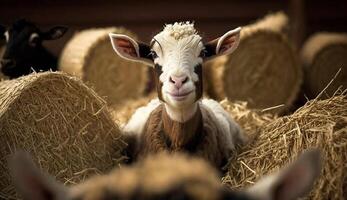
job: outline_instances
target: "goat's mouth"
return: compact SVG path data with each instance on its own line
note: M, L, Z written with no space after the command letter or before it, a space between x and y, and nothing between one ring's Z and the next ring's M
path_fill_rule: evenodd
M169 94L173 100L178 101L182 101L189 96L189 93L190 95L193 91L192 89L191 91L185 92L179 93L181 92L167 92L168 96Z

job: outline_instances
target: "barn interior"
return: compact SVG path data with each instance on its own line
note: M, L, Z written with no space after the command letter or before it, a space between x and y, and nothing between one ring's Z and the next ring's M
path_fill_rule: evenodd
M305 151L312 148L320 150L323 158L321 174L304 198L309 199L347 199L347 4L346 0L285 0L281 1L269 0L218 0L214 1L194 0L159 1L77 0L2 0L0 8L0 25L8 30L15 21L23 19L32 22L44 32L57 25L69 28L67 32L58 39L43 42L43 47L56 57L57 71L43 71L31 69L29 73L13 78L0 72L0 199L21 199L15 188L8 161L19 149L29 153L40 169L49 173L58 181L67 186L76 185L84 182L91 177L107 173L111 170L126 167L127 155L123 154L128 144L123 137L123 129L136 110L158 96L155 81L155 69L144 64L127 61L117 55L112 48L108 33L124 34L148 44L155 34L161 31L165 25L177 22L194 22L195 27L205 42L218 38L230 30L241 26L240 42L236 50L230 55L224 55L205 63L203 67L203 98L215 99L240 126L249 139L246 145L238 147L221 170L220 184L235 190L241 190L251 186L263 176L274 172L292 162ZM0 60L4 60L9 51L9 39L0 35Z

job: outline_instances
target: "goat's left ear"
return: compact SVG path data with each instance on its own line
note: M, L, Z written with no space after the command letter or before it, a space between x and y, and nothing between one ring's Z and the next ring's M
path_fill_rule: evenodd
M151 56L151 51L149 46L145 44L138 42L130 37L126 35L120 34L109 33L109 35L113 49L119 56L127 60L144 63L148 65L153 66L154 64L153 59Z
M68 28L63 26L56 26L52 28L46 32L42 33L41 36L43 40L53 40L57 39L61 37L67 32Z
M206 50L205 56L206 60L209 59L213 58L217 56L229 54L233 52L237 47L239 43L240 39L240 34L241 28L239 27L235 29L230 31L229 31L222 36L205 44L205 52Z

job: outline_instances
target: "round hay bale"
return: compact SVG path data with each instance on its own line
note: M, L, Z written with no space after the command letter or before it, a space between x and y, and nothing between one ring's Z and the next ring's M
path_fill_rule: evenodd
M334 76L341 67L341 72L332 83L330 87L325 91L328 95L326 96L332 96L337 89L341 86L344 88L347 88L347 34L337 33L318 33L310 37L304 45L301 54L305 72L304 93L310 98L315 98L324 88Z
M298 63L298 59L286 36L282 31L286 28L288 21L287 16L281 12L267 16L261 20L245 27L241 31L241 37L239 46L233 54L220 57L209 63L207 67L206 77L208 80L210 96L217 99L223 99L226 97L231 100L247 101L251 108L263 109L284 104L272 112L281 113L287 110L295 100L300 88L302 81L302 70Z
M59 73L45 72L46 73L33 74L9 81L0 81L0 145L0 198L11 199L16 197L7 167L7 160L10 154L19 149L30 152L43 169L53 175L63 183L72 184L82 181L90 175L107 171L116 165L121 156L119 152L123 147L123 142L119 139L120 133L118 126L113 122L103 99L76 78Z
M278 118L262 124L258 136L241 153L230 160L230 168L228 174L223 178L223 182L229 185L233 188L243 188L249 186L264 175L278 170L285 165L292 161L303 151L310 148L317 148L321 149L325 158L321 175L307 199L345 199L347 192L347 99L345 94L325 100L314 100L309 102L298 110L293 115Z
M119 57L112 48L108 34L112 32L115 33L125 34L135 38L137 37L131 32L123 28L109 27L111 28L105 28L89 29L76 33L64 48L59 61L59 68L63 71L81 77L82 80L93 87L97 93L103 97L105 97L109 105L116 104L125 99L137 97L144 94L147 82L147 67L142 64L131 62Z

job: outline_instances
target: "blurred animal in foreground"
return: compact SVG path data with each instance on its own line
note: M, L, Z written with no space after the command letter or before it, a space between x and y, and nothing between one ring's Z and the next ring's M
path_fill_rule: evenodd
M164 154L152 155L133 166L129 166L114 170L108 175L101 175L90 179L78 185L67 188L56 182L51 178L40 172L35 166L27 154L22 152L15 155L10 165L15 183L19 192L25 200L118 200L165 200L169 199L176 200L257 200L292 200L307 194L321 170L321 163L319 151L309 150L301 155L297 160L278 172L263 178L259 181L249 188L242 191L233 191L221 185L217 172L204 161L196 158L191 158L181 154L176 154L172 155Z
M5 26L0 25L0 39L4 38L6 41L5 51L3 56L0 61L1 72L10 78L16 78L20 76L29 74L33 71L46 71L50 70L57 71L57 58L52 54L44 47L42 46L42 42L48 40L54 40L59 38L63 36L67 30L67 28L62 26L56 26L45 32L39 29L36 25L31 22L22 19L15 22L8 28L3 27Z
M194 27L194 23L183 22L166 25L163 30L154 37L149 45L137 41L125 35L109 33L112 45L117 54L125 59L137 62L142 62L155 68L155 79L157 87L158 99L153 100L146 106L139 108L124 127L123 131L129 145L128 152L131 158L143 157L148 154L166 150L174 152L179 151L187 152L204 158L217 166L222 166L231 155L237 145L241 145L245 142L245 138L240 128L218 102L210 99L202 99L203 87L202 63L217 56L231 54L238 46L241 28L237 28L228 32L215 40L205 43Z

